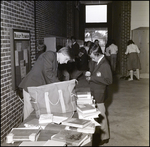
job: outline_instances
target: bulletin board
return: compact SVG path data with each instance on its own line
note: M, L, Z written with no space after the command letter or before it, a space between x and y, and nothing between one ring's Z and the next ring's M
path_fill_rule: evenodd
M11 53L11 57L12 75L12 88L13 90L17 90L19 85L22 80L27 74L30 70L31 69L30 56L30 31L26 30L15 29L11 29L10 34Z

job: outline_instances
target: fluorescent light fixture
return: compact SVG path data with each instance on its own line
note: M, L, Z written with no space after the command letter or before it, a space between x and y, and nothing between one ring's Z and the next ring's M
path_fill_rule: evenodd
M106 23L107 21L107 5L86 5L86 10L85 8L86 13L85 11L86 17L86 23Z

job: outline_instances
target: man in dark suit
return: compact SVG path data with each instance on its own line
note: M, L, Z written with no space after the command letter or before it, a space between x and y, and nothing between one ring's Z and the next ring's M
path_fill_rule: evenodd
M74 71L76 71L77 67L77 60L79 52L80 47L76 40L77 39L73 36L71 36L71 40L72 44L70 49L75 59L75 62L68 62L67 65L67 69L70 75L70 79L74 79L76 77L72 76L74 75Z
M91 65L93 66L88 68L90 68L90 74L87 75L87 73L84 75L87 76L86 79L89 83L90 85L91 93L95 99L97 108L99 109L103 118L104 118L101 123L101 129L104 133L101 134L101 140L104 141L109 140L109 134L107 120L105 112L105 104L104 106L105 99L106 89L108 85L112 84L112 73L111 68L107 60L103 54L99 46L98 46L94 44L89 49L89 53L88 51L90 58L96 63Z
M35 86L39 86L52 83L57 82L59 81L57 75L57 73L58 63L62 64L67 62L72 59L72 55L69 48L65 47L63 47L57 52L47 51L41 54L38 58L31 70L21 82L19 86L21 88L22 88L27 91L27 87Z

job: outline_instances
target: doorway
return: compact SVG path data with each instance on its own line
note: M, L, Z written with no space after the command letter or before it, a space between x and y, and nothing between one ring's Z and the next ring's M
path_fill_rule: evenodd
M94 42L96 39L99 40L99 45L100 45L103 52L104 54L105 50L105 46L107 42L108 36L108 28L85 28L85 39L84 40L85 42L90 41Z
M140 73L149 73L149 28L145 27L141 27L132 31L132 36L133 40L138 47L139 47L140 51L140 56L139 54L141 64L141 68Z

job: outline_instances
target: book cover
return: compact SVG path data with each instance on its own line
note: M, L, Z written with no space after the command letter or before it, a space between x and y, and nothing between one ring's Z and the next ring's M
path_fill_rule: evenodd
M88 138L88 134L79 132L77 132L69 130L63 130L61 131L55 135L51 137L51 140L62 141L67 143L67 145L73 145L78 146L84 141Z
M89 104L84 104L82 105L77 105L77 110L78 110L83 113L95 112L96 110L96 108Z
M62 125L66 125L69 126L82 128L86 126L92 122L89 120L80 119L76 118L71 118L67 120L62 122Z

